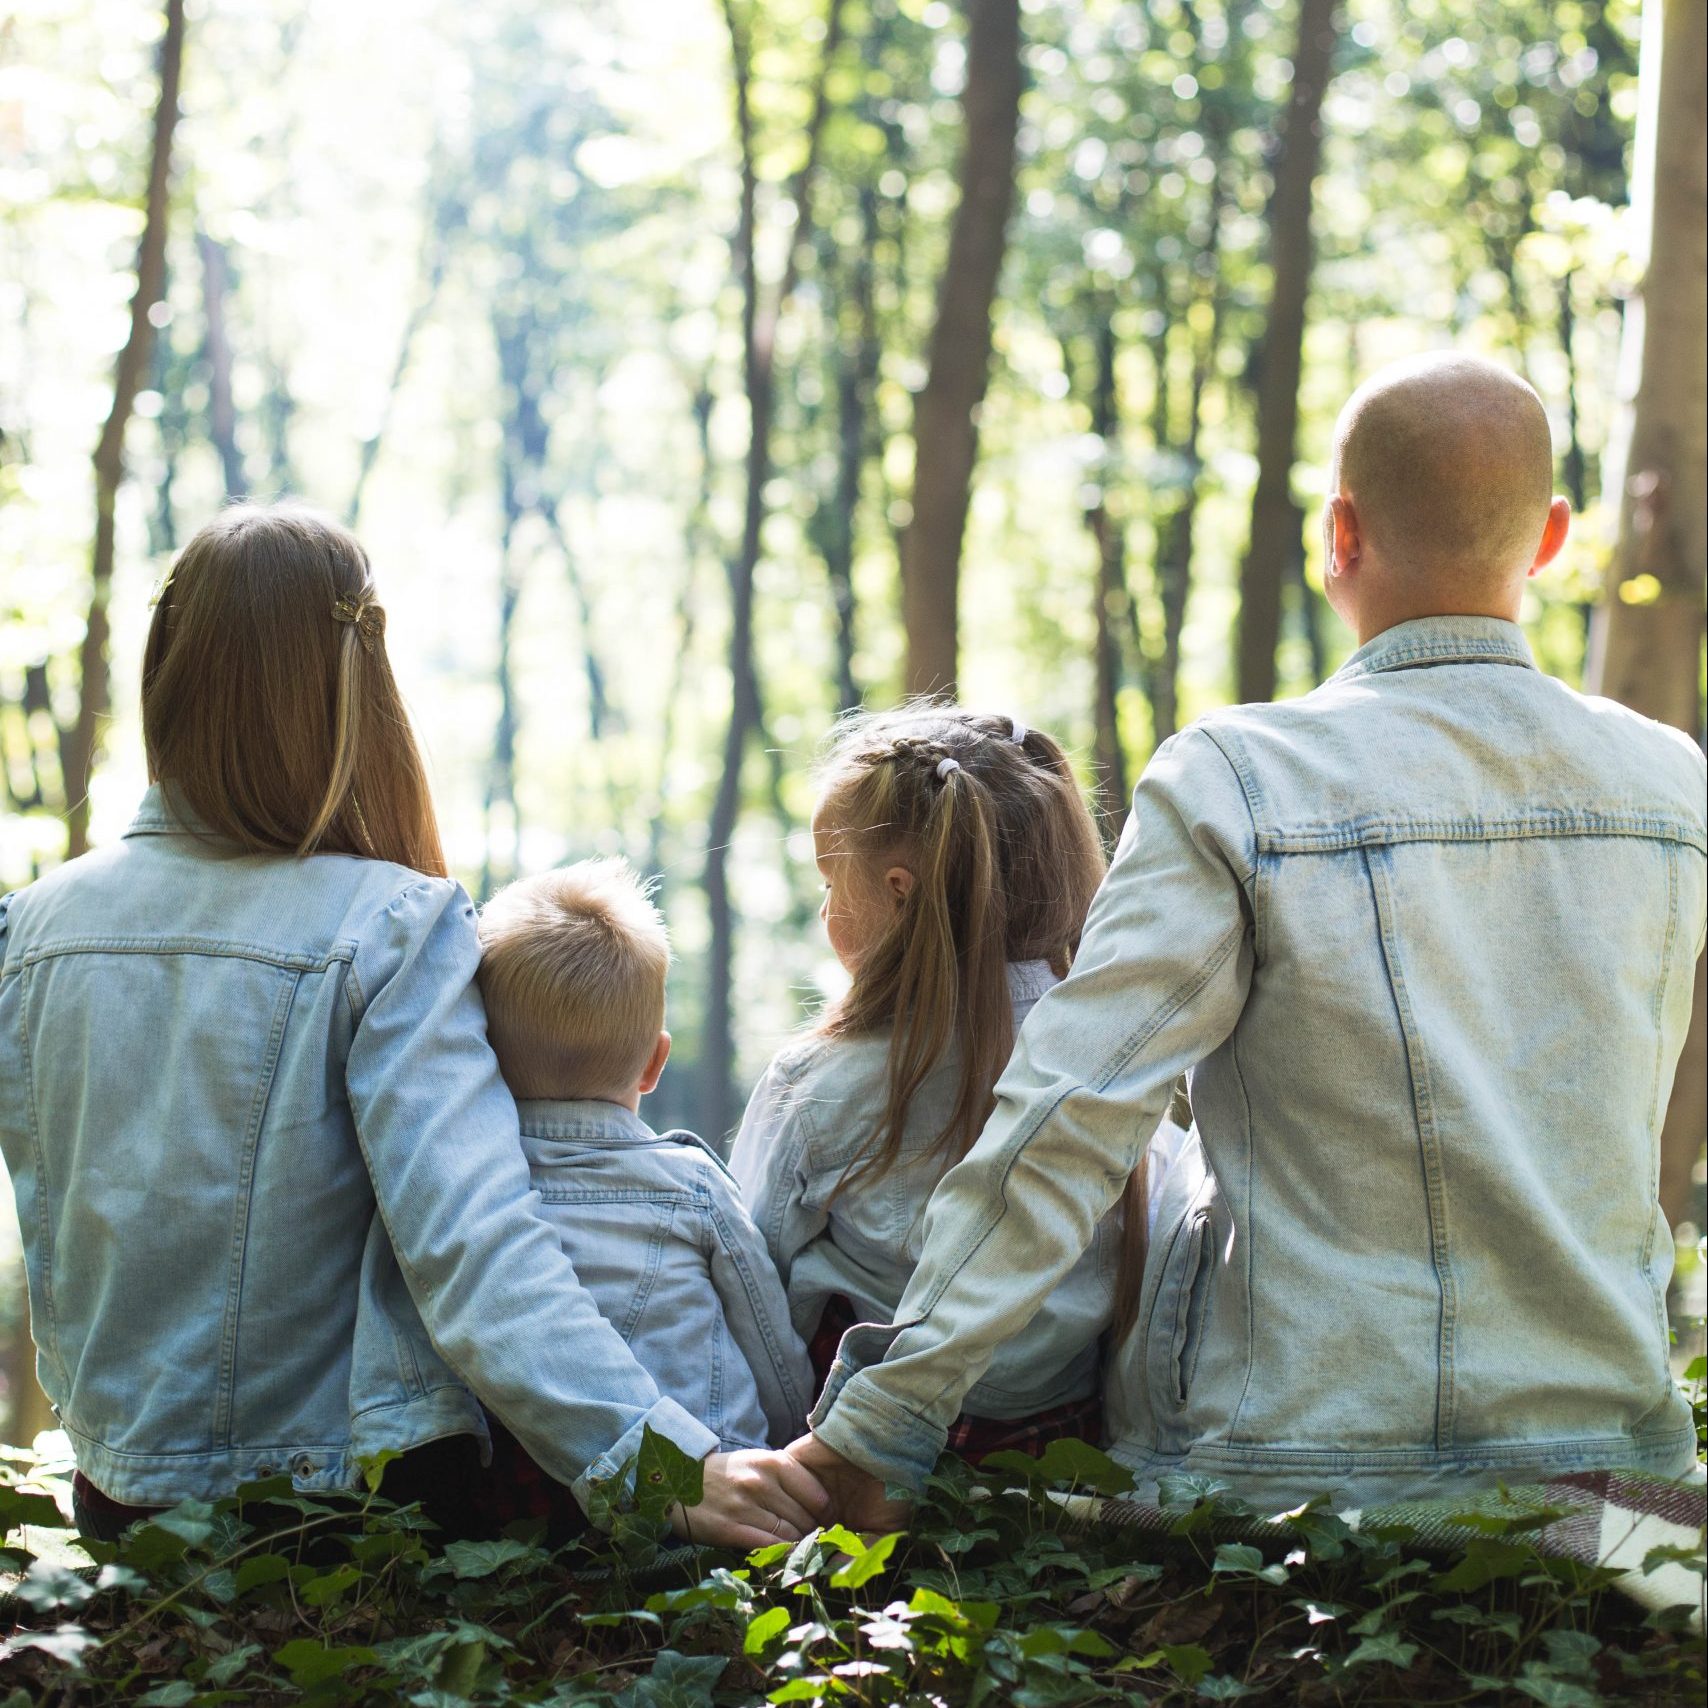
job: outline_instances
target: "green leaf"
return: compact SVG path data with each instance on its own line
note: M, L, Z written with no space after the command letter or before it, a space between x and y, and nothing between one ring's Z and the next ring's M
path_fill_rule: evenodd
M1549 1665L1558 1671L1584 1677L1593 1676L1595 1658L1603 1648L1602 1641L1590 1633L1567 1629L1555 1629L1544 1633L1542 1639Z
M1596 1690L1576 1680L1556 1677L1547 1667L1532 1662L1526 1664L1519 1678L1512 1681L1509 1688L1547 1708L1601 1708L1602 1698Z
M448 1649L442 1656L434 1681L435 1688L453 1696L466 1696L474 1690L487 1657L487 1645L483 1640L476 1639L462 1642Z
M1480 1589L1490 1582L1514 1576L1536 1560L1535 1549L1524 1544L1477 1538L1468 1544L1463 1558L1447 1571L1432 1579L1434 1589L1462 1593Z
M904 1536L905 1532L893 1532L880 1537L868 1547L862 1546L860 1553L846 1565L833 1572L829 1580L831 1587L842 1589L858 1589L886 1570L891 1555Z
M275 1661L289 1672L293 1683L305 1687L316 1685L338 1677L355 1667L376 1664L379 1658L375 1650L365 1646L328 1647L310 1638L301 1638L286 1644L276 1652Z
M44 1493L28 1492L0 1485L0 1536L26 1526L64 1530L70 1528L53 1498Z
M1051 1441L1040 1456L1035 1457L1011 1450L989 1455L981 1461L981 1468L1013 1471L1030 1485L1049 1487L1067 1486L1090 1488L1108 1496L1128 1492L1135 1486L1132 1473L1103 1452L1081 1440L1069 1438Z
M1645 1576L1669 1564L1681 1565L1708 1577L1708 1557L1705 1553L1703 1542L1699 1541L1685 1545L1659 1545L1647 1550L1640 1569Z
M1162 1645L1143 1661L1141 1665L1149 1665L1159 1661L1187 1685L1194 1686L1208 1674L1213 1663L1210 1653L1197 1644Z
M787 1608L774 1607L764 1610L749 1621L743 1643L743 1652L750 1656L758 1656L790 1626L791 1614Z
M185 1708L196 1699L198 1692L196 1685L184 1680L177 1680L154 1687L135 1699L139 1708Z
M81 1625L63 1623L51 1631L18 1632L8 1638L1 1653L9 1654L20 1649L36 1649L80 1673L84 1654L97 1644L98 1639Z
M215 1533L215 1507L207 1501L191 1498L179 1502L152 1520L154 1526L182 1539L187 1546L193 1548L202 1545Z
M1195 1686L1198 1699L1214 1701L1230 1701L1257 1694L1255 1687L1246 1684L1227 1675L1213 1675L1202 1680Z
M381 1449L370 1455L362 1455L358 1461L366 1487L372 1494L381 1492L385 1469L389 1464L402 1456L398 1449Z
M211 1662L206 1670L205 1682L221 1687L236 1683L248 1669L251 1662L263 1653L261 1646L255 1643L246 1643L230 1651Z
M316 1575L299 1589L299 1598L309 1606L323 1608L337 1601L362 1578L361 1568L352 1563L345 1563L325 1573Z
M667 1649L657 1652L651 1671L616 1696L615 1708L712 1708L714 1690L730 1663L728 1657L699 1655L691 1656Z
M851 1687L839 1679L826 1675L810 1675L790 1681L769 1693L765 1700L774 1704L817 1700L830 1695L849 1694Z
M704 1468L701 1461L690 1457L666 1437L644 1425L642 1442L636 1464L635 1487L636 1506L642 1517L663 1520L673 1505L693 1508L703 1499Z
M510 1538L492 1540L451 1542L444 1549L444 1559L458 1579L477 1579L489 1576L506 1566L543 1555L537 1547Z
M1212 1568L1212 1572L1239 1575L1256 1575L1264 1566L1264 1558L1260 1550L1245 1543L1224 1543L1216 1547Z
M86 1604L95 1594L94 1587L77 1573L41 1560L35 1560L24 1576L12 1589L11 1594L37 1612L47 1612L62 1608L74 1610Z
M285 1556L277 1553L264 1553L247 1557L237 1564L234 1576L235 1595L239 1598L254 1589L283 1579L289 1572L289 1563Z
M1402 1669L1409 1666L1419 1649L1420 1644L1404 1641L1397 1633L1387 1632L1365 1638L1352 1650L1343 1663L1347 1668L1367 1664L1389 1664Z

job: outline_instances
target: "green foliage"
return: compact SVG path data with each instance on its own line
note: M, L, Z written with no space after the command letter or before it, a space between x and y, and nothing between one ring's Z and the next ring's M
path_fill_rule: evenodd
M637 1458L633 1497L607 1505L619 1533L549 1553L529 1534L439 1546L422 1518L376 1494L342 1505L255 1486L224 1502L186 1502L114 1543L72 1546L47 1495L0 1487L13 1546L8 1613L16 1628L0 1653L1 1708L33 1702L196 1708L227 1702L477 1708L524 1702L595 1708L718 1708L774 1703L1013 1705L1017 1708L1192 1702L1596 1705L1698 1701L1704 1680L1704 1647L1671 1615L1645 1619L1609 1589L1609 1575L1546 1560L1537 1552L1538 1514L1476 1515L1472 1538L1454 1558L1436 1556L1403 1527L1360 1533L1315 1506L1293 1514L1280 1547L1214 1539L1250 1516L1216 1488L1181 1478L1169 1492L1172 1533L1155 1535L1088 1519L1074 1491L1122 1483L1121 1469L1081 1442L1059 1443L1041 1462L1010 1454L977 1470L945 1458L908 1533L864 1538L836 1525L736 1560L659 1549L659 1521L671 1502L695 1497L699 1482L653 1437ZM1652 1560L1702 1565L1701 1545ZM260 1511L286 1526L264 1534L252 1521Z

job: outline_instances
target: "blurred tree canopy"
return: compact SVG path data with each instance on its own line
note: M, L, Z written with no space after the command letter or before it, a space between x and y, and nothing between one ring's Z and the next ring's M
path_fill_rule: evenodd
M453 865L478 894L522 871L596 852L625 852L661 879L679 956L671 1021L680 1043L659 1114L720 1132L757 1063L837 975L818 934L804 837L812 750L839 709L890 701L946 658L964 699L1012 708L1075 744L1112 827L1155 741L1246 687L1295 695L1331 672L1350 644L1322 600L1313 513L1336 407L1383 360L1452 342L1522 370L1545 397L1577 526L1564 557L1533 586L1525 622L1543 665L1576 682L1613 560L1619 505L1603 499L1625 307L1642 277L1628 182L1639 99L1638 0L815 0L335 5L332 0L16 0L0 27L0 849L0 887L22 883L64 855L89 761L88 834L118 834L144 782L134 703L149 594L179 544L228 496L293 493L354 521L374 557L395 659L431 755ZM102 423L115 413L115 364L142 324L148 348L130 412L108 569L90 568ZM137 289L171 15L183 13L182 66L157 295ZM1700 631L1686 699L1700 727Z

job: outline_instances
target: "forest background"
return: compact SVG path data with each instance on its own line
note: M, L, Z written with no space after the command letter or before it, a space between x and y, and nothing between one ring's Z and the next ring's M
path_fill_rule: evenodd
M453 868L478 897L521 873L595 853L623 853L658 880L677 948L670 1017L678 1049L650 1115L721 1135L765 1056L835 985L807 837L813 752L839 710L945 685L1071 742L1112 832L1155 743L1213 705L1308 691L1352 644L1324 603L1314 516L1338 404L1384 360L1452 344L1523 371L1547 402L1574 535L1526 599L1525 627L1542 666L1703 735L1703 0L1190 0L587 0L552 8L526 0L12 0L0 34L0 890L121 833L145 783L135 696L150 595L180 544L229 497L295 494L352 522L373 555L395 664L428 749ZM1674 1099L1663 1196L1691 1260L1700 1219L1704 999ZM1 1438L27 1439L38 1424L13 1231L0 1233Z

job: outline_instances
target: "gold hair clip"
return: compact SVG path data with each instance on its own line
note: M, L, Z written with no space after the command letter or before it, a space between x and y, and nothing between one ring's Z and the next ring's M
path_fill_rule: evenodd
M151 592L148 604L150 609L156 608L164 597L170 586L176 564L169 567L156 581Z
M354 626L364 650L371 653L384 632L384 612L372 598L357 601L341 595L334 600L331 613L334 620Z

